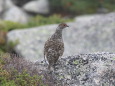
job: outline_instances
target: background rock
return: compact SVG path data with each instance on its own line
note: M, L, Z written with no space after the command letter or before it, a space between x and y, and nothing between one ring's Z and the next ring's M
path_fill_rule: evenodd
M0 18L4 20L9 20L11 21L24 23L28 22L28 18L29 16L27 15L31 15L32 17L36 16L31 14L38 14L36 15L40 14L44 14L42 15L49 14L50 12L49 5L49 1L47 0L33 0L35 1L31 0L25 0L21 1L17 0L0 0Z
M5 8L4 9L5 5L5 0L0 0L0 16L1 14L4 10Z
M24 5L23 9L29 12L34 13L47 14L49 13L49 5L48 0L34 0L36 1L31 1Z
M71 23L69 23L67 24L71 27L65 29L63 32L63 37L65 45L65 49L64 56L72 55L76 55L76 53L86 53L101 52L105 51L106 52L114 52L115 50L115 13L108 13L110 14L100 15L82 16L76 18L75 22ZM22 56L31 61L42 60L43 58L43 47L45 42L49 37L49 36L53 34L57 25L46 25L48 26L43 26L34 28L30 28L23 30L15 30L8 33L8 39L11 40L15 41L17 38L20 42L16 48L16 52L21 54Z
M7 20L15 22L24 23L28 22L28 16L22 9L15 6L12 7L5 12L3 18L5 20Z
M115 65L114 67L115 63L115 54L110 53L106 53L102 52L104 53L87 54L82 54L73 56L69 56L65 58L61 58L58 62L55 67L55 71L49 74L49 75L53 77L53 80L51 81L55 81L56 85L54 86L115 86ZM42 70L43 73L48 74L47 65L44 65L44 63L36 62L36 66L38 66L38 68Z
M52 33L54 32L54 27L55 29L57 25L47 25L49 26L44 26L27 29L21 30L16 30L12 31L9 33L8 34L8 40L11 40L15 42L15 40L19 40L19 45L17 45L16 49L15 49L17 53L21 54L26 60L34 61L34 62L39 59L40 60L44 59L42 58L43 56L43 46L46 40L51 34Z

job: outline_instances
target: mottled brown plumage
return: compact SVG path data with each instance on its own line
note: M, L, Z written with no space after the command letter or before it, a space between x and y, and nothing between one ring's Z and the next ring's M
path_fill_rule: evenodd
M48 69L49 69L54 66L54 65L57 61L59 58L60 57L63 55L64 49L64 45L62 35L62 30L67 27L68 27L68 25L64 23L63 23L59 24L59 25L56 30L54 34L47 40L44 46L44 60L45 58L46 57L49 64Z

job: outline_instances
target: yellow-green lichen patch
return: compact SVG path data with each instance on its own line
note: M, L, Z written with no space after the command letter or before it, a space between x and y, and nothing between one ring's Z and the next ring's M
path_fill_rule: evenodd
M64 79L64 76L62 75L59 76L60 79Z
M80 61L76 60L72 62L74 63L72 64L76 64L76 66L79 62Z
M115 60L115 57L113 57L113 60Z

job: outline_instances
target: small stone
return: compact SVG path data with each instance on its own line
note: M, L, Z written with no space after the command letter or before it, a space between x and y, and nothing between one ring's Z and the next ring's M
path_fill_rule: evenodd
M45 14L49 14L49 5L48 0L34 0L36 1L31 1L24 5L23 8L25 10L29 12L34 13Z
M3 20L13 21L13 22L26 23L28 22L28 16L22 9L15 6L11 7L10 9L7 9L9 10L5 12L3 16Z

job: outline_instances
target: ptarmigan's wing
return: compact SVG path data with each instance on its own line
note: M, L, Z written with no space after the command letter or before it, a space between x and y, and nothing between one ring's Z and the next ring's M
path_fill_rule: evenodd
M57 49L58 47L57 51L59 54L59 56L62 56L64 51L64 43L60 41L58 41L57 44Z
M47 57L48 50L50 49L53 43L51 40L47 40L45 43L44 48L44 61L46 56Z
M56 40L50 40L46 41L44 48L44 56L48 57L47 56L48 52L51 52L51 50L53 55L53 53L58 56L55 57L59 57L63 55L64 49L64 43L60 41Z

